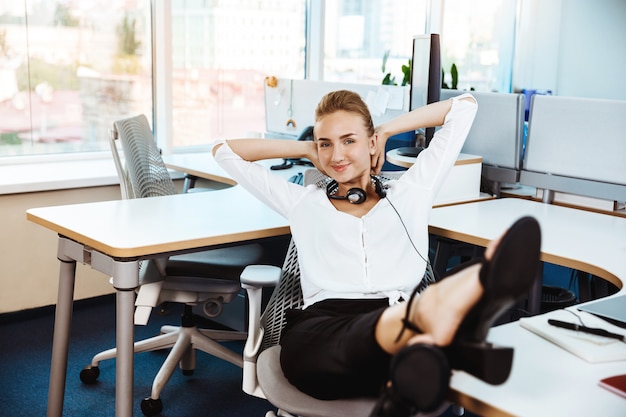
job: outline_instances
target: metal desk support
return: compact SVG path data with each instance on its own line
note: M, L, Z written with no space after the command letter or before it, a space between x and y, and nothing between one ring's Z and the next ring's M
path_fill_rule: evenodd
M133 316L134 312L134 291L138 285L139 276L138 271L139 263L138 259L114 259L59 234L58 249L58 258L60 262L60 269L58 295L55 317L47 416L54 417L62 415L67 372L68 354L73 305L73 295L75 283L76 262L81 262L103 273L113 277L113 285L116 290L116 344L118 351L118 358L116 362L116 416L132 416L134 354L133 350L134 330Z

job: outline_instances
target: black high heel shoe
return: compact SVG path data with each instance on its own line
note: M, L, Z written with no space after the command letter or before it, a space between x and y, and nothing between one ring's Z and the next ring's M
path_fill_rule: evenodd
M483 263L479 275L483 291L482 297L463 320L450 346L443 348L451 368L465 371L490 384L495 385L503 383L509 376L512 364L513 348L495 346L485 341L489 329L502 312L509 308L521 297L529 292L535 279L539 261L541 238L539 225L533 217L523 217L514 223L504 235L490 260L475 259L449 270L442 279L477 263ZM422 332L411 320L411 307L417 291L414 291L409 301L401 332L396 340L400 339L404 331L408 329L416 333Z
M451 371L446 357L439 347L426 344L413 344L405 347L393 357L390 367L390 381L379 398L372 412L369 417L410 417L419 411L426 412L434 411L442 405L448 390Z
M528 294L537 276L540 254L541 234L538 222L533 217L523 217L514 223L502 238L491 259L483 262L479 275L484 292L481 298L464 319L456 333L452 344L444 349L452 368L465 371L490 384L497 385L505 382L510 373L513 357L513 349L509 347L499 347L485 341L490 328L503 311L509 308L521 297Z

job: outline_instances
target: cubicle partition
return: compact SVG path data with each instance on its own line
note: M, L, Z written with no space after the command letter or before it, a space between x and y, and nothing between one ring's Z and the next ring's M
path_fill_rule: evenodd
M481 156L483 160L482 177L495 183L495 190L497 194L501 183L518 183L522 162L523 150L525 98L523 94L472 92L478 103L478 108L476 116L463 148L461 152ZM441 101L463 93L457 90L441 89Z
M555 192L565 193L616 202L626 202L626 101L535 95L531 101L531 107L526 151L519 183L544 190L542 196L545 202L551 202Z

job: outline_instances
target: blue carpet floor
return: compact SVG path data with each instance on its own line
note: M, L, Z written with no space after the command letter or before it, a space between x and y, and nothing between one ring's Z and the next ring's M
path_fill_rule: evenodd
M15 417L46 416L46 410L54 316L54 308L48 307L32 311L0 315L0 415ZM80 371L91 359L94 354L111 346L114 340L115 328L115 304L112 295L76 302L74 310L64 408L64 416L83 416L96 417L113 416L115 408L115 360L103 361L100 365L100 377L95 385L84 385L79 378ZM195 417L217 416L240 417L263 417L268 410L275 410L267 401L249 396L241 391L241 369L235 366L202 353L198 353L196 370L193 376L185 376L180 372L175 372L162 394L164 408L162 416ZM143 416L140 407L141 399L150 395L152 380L164 359L166 351L136 354L135 362L134 416ZM136 341L158 334L161 324L177 324L182 309L174 304L164 315L153 313L149 325L136 327ZM227 346L240 352L243 346L241 342L231 342ZM448 411L444 416L453 417L452 411ZM472 413L465 413L466 417L472 417Z
M4 315L0 322L0 415L16 417L46 416L46 408L53 325L53 308L46 308L30 314ZM88 302L79 303L74 312L64 408L64 416L114 416L115 378L115 360L103 361L100 365L100 376L96 385L84 385L79 378L80 371L98 351L111 347L114 340L115 325L114 297L102 297ZM175 373L162 394L164 406L163 416L263 416L271 407L266 401L249 396L241 391L241 368L199 352L196 371L193 376L185 376L180 372ZM166 351L141 353L137 355L135 361L134 415L141 416L140 400L150 394L152 380L164 359ZM153 314L148 326L136 326L136 340L156 335L162 324L177 324L181 311L175 305L166 315ZM241 343L228 344L234 350L242 351Z
M45 416L46 411L54 315L53 306L29 311L0 315L0 415L15 417ZM115 359L100 363L100 376L96 385L84 385L79 378L80 371L91 359L94 354L112 346L115 336L115 301L113 295L75 302L64 408L64 416L114 416L115 378ZM197 367L193 376L185 376L176 371L162 394L164 409L162 416L222 416L243 417L264 416L266 411L274 409L267 401L246 395L241 390L241 369L235 366L200 352L197 356ZM134 414L141 417L140 401L150 394L152 381L164 359L166 351L137 354L135 358ZM153 313L148 326L136 326L136 340L157 335L162 324L178 324L182 306L173 305L163 314ZM546 264L544 272L544 284L561 286L578 293L578 289L569 269ZM243 346L241 342L232 342L227 345L240 353ZM451 417L452 413L448 411L444 416ZM465 416L472 417L471 413L466 412Z

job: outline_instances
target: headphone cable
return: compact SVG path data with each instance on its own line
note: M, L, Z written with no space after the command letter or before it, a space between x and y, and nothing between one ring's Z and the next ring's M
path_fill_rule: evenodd
M412 238L400 214L388 196L385 197L397 215L400 221L411 244L415 251L419 256L426 264L426 271L425 276L426 280L421 282L420 286L424 285L424 289L429 284L437 282L436 278L429 259L425 259L419 251L414 243Z

